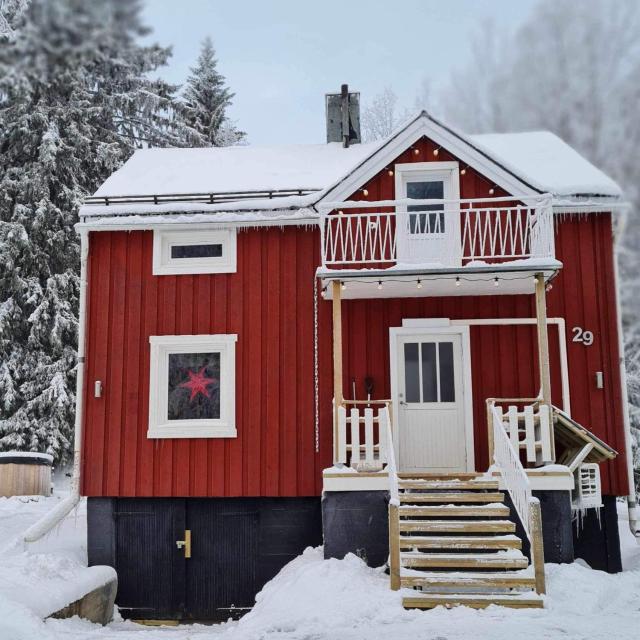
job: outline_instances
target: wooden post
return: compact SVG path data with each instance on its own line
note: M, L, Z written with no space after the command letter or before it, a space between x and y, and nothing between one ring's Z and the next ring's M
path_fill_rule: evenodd
M389 526L389 560L390 582L390 588L395 591L400 589L401 585L400 570L400 545L399 509L397 504L390 503L388 508Z
M492 400L487 400L486 403L487 427L488 457L488 461L489 469L494 463L494 443L493 420L492 410L493 404Z
M342 331L341 308L341 285L340 281L333 280L332 285L333 319L333 370L334 374L333 378L334 382L334 447L333 449L334 465L337 461L336 457L338 440L338 410L343 401L342 356Z
M546 305L546 295L544 277L544 273L537 273L535 277L536 281L535 288L537 330L538 356L542 394L542 404L546 404L549 408L552 407L549 347ZM551 419L549 427L550 431L551 452L552 462L555 462L555 444L553 430L553 423Z
M536 592L541 595L546 593L543 540L542 523L540 501L536 498L532 498L529 503L529 521L531 537L531 558L534 568L536 587Z

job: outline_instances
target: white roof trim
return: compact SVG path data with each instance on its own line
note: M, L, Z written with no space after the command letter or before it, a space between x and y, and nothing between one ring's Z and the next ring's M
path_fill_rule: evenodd
M422 137L426 137L453 154L461 161L476 170L512 195L536 195L542 193L513 174L478 149L462 135L443 125L423 111L395 134L355 168L344 178L323 192L317 202L325 200L339 201L344 200L381 171L399 155Z
M119 231L150 230L169 227L177 229L212 228L249 228L273 226L277 227L294 226L317 226L319 222L319 216L317 212L311 209L301 209L297 211L283 212L279 215L262 215L240 214L208 214L204 213L161 215L139 215L93 218L75 224L76 232L91 231Z

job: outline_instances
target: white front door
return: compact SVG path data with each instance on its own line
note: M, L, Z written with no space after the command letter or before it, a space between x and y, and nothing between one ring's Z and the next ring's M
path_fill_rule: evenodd
M413 335L397 335L397 399L397 433L399 469L406 472L438 472L461 471L467 469L467 437L465 421L465 411L462 338L460 334L448 333L417 333Z

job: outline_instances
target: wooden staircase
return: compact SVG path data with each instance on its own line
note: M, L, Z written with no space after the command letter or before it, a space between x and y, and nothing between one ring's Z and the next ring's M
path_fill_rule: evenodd
M462 605L482 609L492 604L517 608L543 607L542 597L535 592L536 578L528 559L522 552L522 541L515 533L515 524L510 518L510 508L504 504L504 495L498 489L498 482L481 477L477 474L463 473L454 475L430 474L417 475L399 474L397 521L390 524L390 545L398 544L400 561L399 580L401 587L415 589L415 595L403 597L403 607L426 609L442 605L449 607Z

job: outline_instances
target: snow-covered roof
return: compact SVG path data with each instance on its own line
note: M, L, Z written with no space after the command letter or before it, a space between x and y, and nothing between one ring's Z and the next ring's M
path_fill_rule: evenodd
M256 192L286 190L321 190L339 179L352 167L367 157L377 144L357 144L345 149L340 143L318 144L266 146L246 146L207 148L167 148L139 150L99 188L95 195L99 197L113 197L117 196L241 192Z
M474 145L498 162L537 189L559 196L603 196L618 197L622 195L622 190L615 182L556 135L547 131L536 131L532 132L472 135L467 136Z
M353 145L345 149L340 143L268 146L246 146L215 148L146 149L138 151L98 189L91 204L85 204L80 211L80 217L94 219L114 216L233 213L234 220L245 214L255 220L268 211L278 211L284 217L304 208L306 213L314 214L313 205L326 196L330 199L337 189L382 162L390 162L405 149L397 147L408 135L432 137L446 132L455 148L453 152L471 165L477 161L479 170L486 174L495 173L496 185L501 179L510 181L514 188L506 190L515 195L522 189L527 193L552 193L556 204L610 201L621 197L622 191L617 184L554 134L545 131L518 133L467 135L449 128L423 111L404 123L388 138L374 143ZM191 194L212 194L212 198L180 198ZM108 198L109 202L96 202L94 198ZM144 201L134 201L134 196L145 196ZM236 194L229 198L222 194ZM118 203L118 197L127 201Z

